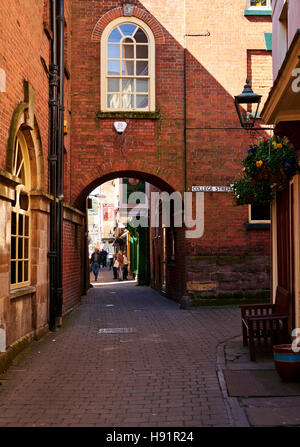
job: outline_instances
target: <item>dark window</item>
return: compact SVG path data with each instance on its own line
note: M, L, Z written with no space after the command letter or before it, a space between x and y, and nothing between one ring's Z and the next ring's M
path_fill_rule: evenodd
M268 205L251 205L251 221L257 221L261 220L263 221L270 220L270 206Z

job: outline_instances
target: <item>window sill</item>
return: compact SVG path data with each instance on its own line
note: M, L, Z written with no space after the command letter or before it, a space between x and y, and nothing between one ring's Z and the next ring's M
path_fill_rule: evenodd
M21 287L17 289L11 289L9 295L10 299L13 299L27 295L28 295L32 294L36 292L36 287L32 286L24 286L26 287Z
M135 111L134 112L128 111L105 112L99 111L95 116L99 119L127 119L125 118L134 119L149 119L156 120L160 118L160 112L158 111L154 112L144 111L139 112Z
M246 226L246 230L270 230L270 223L247 223Z
M272 10L270 9L248 9L244 10L244 15L247 16L271 16L272 14Z

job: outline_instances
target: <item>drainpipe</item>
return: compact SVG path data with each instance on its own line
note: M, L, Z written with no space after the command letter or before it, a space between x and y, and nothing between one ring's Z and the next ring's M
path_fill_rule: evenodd
M56 313L58 326L61 326L62 322L62 309L63 287L63 279L62 275L63 261L63 212L64 190L63 179L64 135L64 25L65 21L64 16L64 0L57 0L57 42L59 79L58 104L58 132L57 155L57 194L58 198L57 229L57 306Z
M187 191L187 148L186 133L187 129L186 128L186 46L184 46L184 191Z
M50 193L53 197L50 207L50 248L48 253L49 261L50 289L49 293L50 297L49 302L49 329L54 331L56 327L56 311L57 279L56 270L57 250L56 227L57 211L56 207L57 189L57 130L58 108L58 101L57 97L58 93L58 76L57 53L57 38L56 15L56 0L51 0L51 10L52 32L53 36L51 46L51 63L49 66L49 97L50 119L49 133L50 137L49 152L48 160L49 164L49 175Z

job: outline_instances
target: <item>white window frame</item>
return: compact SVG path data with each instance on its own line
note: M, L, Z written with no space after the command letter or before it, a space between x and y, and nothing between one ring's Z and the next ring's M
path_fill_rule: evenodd
M25 172L25 180L24 184L21 184L16 187L16 203L11 209L11 213L15 213L16 217L16 233L11 235L11 241L13 237L16 239L15 246L15 258L11 258L12 252L10 255L10 261L16 263L15 270L15 275L16 282L11 283L11 275L10 278L10 290L16 289L30 285L31 281L31 224L30 201L31 178L30 177L30 162L28 150L25 138L22 132L18 132L15 139L13 159L12 174L18 177L20 173L20 166L18 166L17 160L18 152L21 151L22 155L22 162L21 162ZM22 261L22 280L24 277L24 267L26 261L28 264L27 281L18 281L18 263ZM23 191L28 197L28 209L24 210L20 205L20 198ZM18 234L19 225L19 221L21 214L23 217L23 230L21 235ZM21 258L18 253L19 239L22 238L22 249L23 255ZM28 239L28 256L25 258L25 240ZM25 219L28 218L28 223L27 234L25 234Z
M263 224L265 223L270 224L271 222L271 220L252 220L251 217L251 209L252 205L250 205L252 204L248 205L249 221L249 223L257 224L258 223L263 223ZM270 215L271 217L271 212Z
M247 9L250 10L271 10L271 0L266 0L267 5L265 6L255 6L251 5L251 0L247 0Z
M144 112L146 111L155 112L155 42L153 34L149 26L139 19L131 17L121 17L112 21L105 29L102 34L101 41L101 83L100 87L101 91L101 111L108 112ZM107 59L107 44L108 38L112 30L117 26L124 24L129 24L136 25L144 31L148 38L148 77L149 81L148 92L148 107L143 109L137 108L124 109L120 108L115 109L111 109L107 107Z

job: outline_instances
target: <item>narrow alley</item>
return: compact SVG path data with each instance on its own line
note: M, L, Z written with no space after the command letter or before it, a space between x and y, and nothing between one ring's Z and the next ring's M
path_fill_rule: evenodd
M66 426L147 427L166 426L172 427L231 426L230 418L227 412L216 371L217 344L240 334L239 308L206 308L191 310L180 310L178 304L160 295L150 288L122 282L114 284L94 284L80 306L65 319L63 327L56 332L47 334L42 340L34 343L27 352L21 355L0 379L0 426Z

